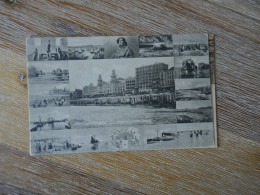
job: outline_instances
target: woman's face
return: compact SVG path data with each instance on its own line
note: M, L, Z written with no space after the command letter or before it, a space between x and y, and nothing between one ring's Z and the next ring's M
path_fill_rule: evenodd
M124 40L123 39L119 39L118 44L120 46L124 46Z

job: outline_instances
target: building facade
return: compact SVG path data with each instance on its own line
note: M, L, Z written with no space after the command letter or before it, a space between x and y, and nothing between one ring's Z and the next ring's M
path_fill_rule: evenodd
M78 99L82 98L83 96L83 90L79 89L74 89L76 90L70 93L70 98L71 100Z
M56 88L56 86L48 92L50 93L48 94L53 95L69 95L69 93L70 93L68 89L65 88L61 89Z
M161 71L160 74L160 79L161 89L169 89L169 88L173 90L174 90L175 86L175 68L173 67L168 70L166 71Z
M125 81L126 83L126 93L129 94L133 94L135 91L136 85L136 81L135 77L128 77L128 79L127 77Z
M156 63L156 64L145 66L140 67L136 68L136 87L137 87L139 92L150 92L157 89L161 88L162 80L161 73L166 71L167 73L168 69L168 65L163 63Z
M92 83L88 86L83 87L83 97L102 96L109 96L124 95L126 91L126 80L121 78L117 78L117 76L115 72L115 70L112 70L111 78L110 82L104 82L101 75L98 76L97 85L98 86L94 86Z
M164 63L157 63L152 65L144 66L136 68L136 77L129 77L125 79L117 77L115 70L113 69L110 77L110 81L108 82L103 81L102 76L103 75L99 75L97 79L97 84L96 86L92 83L87 86L84 86L82 90L82 94L79 94L79 91L73 92L73 97L89 98L98 97L104 97L123 96L127 94L137 95L142 94L167 92L172 93L175 89L175 84L174 80L176 77L176 72L174 67L168 69L168 65Z

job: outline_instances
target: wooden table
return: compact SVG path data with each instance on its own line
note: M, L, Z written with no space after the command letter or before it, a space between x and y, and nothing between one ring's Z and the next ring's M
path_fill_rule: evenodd
M16 4L11 5L5 1L0 1L0 151L0 194L12 194L16 193L25 194L121 194L260 194L260 188L260 91L260 57L260 1L232 0L228 1L220 0L197 1L143 0L138 1L130 0L115 1L107 0L98 1L46 0L19 0ZM32 36L89 36L112 35L163 34L198 33L205 32L215 34L216 62L216 79L218 130L219 149L179 149L152 151L113 152L30 157L29 152L28 110L27 87L26 81L19 81L20 73L26 73L25 44L25 38Z

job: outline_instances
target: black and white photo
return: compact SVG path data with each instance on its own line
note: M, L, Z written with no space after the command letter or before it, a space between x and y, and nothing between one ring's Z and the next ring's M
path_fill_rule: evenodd
M162 57L173 56L173 44L172 35L141 35L138 37L139 41L139 52L141 57Z
M207 56L180 56L178 57L174 57L175 73L175 79L184 78L210 78L210 72L209 57Z
M111 36L113 37L106 37L104 38L105 50L105 59L112 59L131 58L136 58L139 56L138 49L138 37L136 36L123 36L115 37Z
M62 138L59 137L55 138L48 138L32 139L31 142L31 153L34 154L41 154L56 153L60 153L71 150L71 149L73 146L72 142L71 144L71 140L68 136L68 138Z
M181 101L200 100L210 100L211 98L211 94L210 79L177 79L175 80L176 86L176 94L175 92L176 97L176 101Z
M196 123L213 122L212 109L209 105L204 107L204 106L192 109L181 109L177 110L177 123ZM194 101L193 103L195 103Z
M69 84L69 69L68 62L66 61L56 61L48 62L50 61L46 61L44 62L30 62L28 65L28 69L29 85L34 85L45 84L45 85L57 83L58 84Z
M142 130L140 128L141 135L139 135L143 138L144 146L143 144L144 149L156 149L161 148L159 149L172 148L178 148L201 147L210 147L214 146L214 142L213 138L214 138L213 124L210 122L208 123L193 123L181 124L164 125L164 124L156 126L151 126L149 130L148 129Z
M70 83L71 90L70 97L72 128L108 127L142 125L153 125L159 123L171 123L176 122L175 111L175 87L173 81L168 83L164 81L164 77L161 77L161 73L167 73L173 65L173 58L152 58L150 59L100 60L96 63L93 61L84 62L80 63L70 62L70 67L74 67L70 71L71 76Z
M28 61L47 61L64 60L68 60L68 49L67 38L65 37L59 37L53 38L55 37L51 37L47 38L28 38L27 41L27 57Z
M208 37L208 35L206 34L183 34L185 35L180 34L178 35L172 35L173 41L173 55L176 56L209 56Z
M30 109L30 132L43 131L63 130L67 130L71 129L70 120L70 109L67 105L66 107L58 107L54 108L50 107L43 107L45 108L40 107L35 109Z
M70 37L72 38L68 38L68 50L69 60L86 60L99 59L103 59L104 57L104 41L102 37Z
M29 107L31 150L31 155L79 153L130 150L140 150L178 148L215 147L216 133L214 128L213 111L212 85L210 78L210 73L208 43L208 34L195 34L193 35L150 35L128 36L48 38L31 38L27 40Z

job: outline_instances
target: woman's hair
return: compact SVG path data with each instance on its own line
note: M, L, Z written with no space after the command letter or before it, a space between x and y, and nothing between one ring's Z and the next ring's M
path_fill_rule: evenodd
M127 46L127 42L125 38L123 37L119 37L117 40L117 44L118 44L120 39L122 39L124 43L125 46Z

